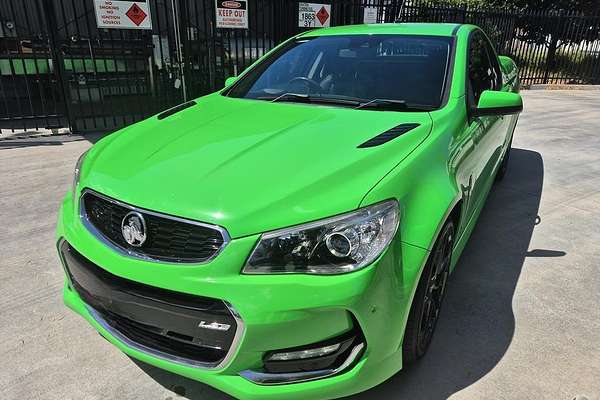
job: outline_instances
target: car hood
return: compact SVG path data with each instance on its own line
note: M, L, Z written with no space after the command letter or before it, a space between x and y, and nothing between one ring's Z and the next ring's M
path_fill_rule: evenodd
M272 103L258 100L236 99L214 94L196 100L196 105L160 120L156 116L118 131L97 143L88 154L81 172L81 187L88 187L120 200L143 208L223 226L235 238L322 218L357 208L365 194L387 173L420 144L430 132L432 123L429 114L365 110L295 103ZM368 148L357 148L361 143L402 123L418 123L418 127L382 145Z

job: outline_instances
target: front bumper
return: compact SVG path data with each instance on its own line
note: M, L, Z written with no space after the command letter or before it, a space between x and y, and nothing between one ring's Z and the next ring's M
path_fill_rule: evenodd
M82 226L70 196L66 196L61 209L57 231L57 238L63 238L92 262L114 275L148 285L173 291L223 300L237 311L243 323L238 343L226 360L214 368L196 367L164 358L139 348L118 335L94 315L94 310L66 283L64 291L64 302L72 309L81 315L110 342L129 355L144 362L205 383L241 399L320 399L341 397L367 389L385 380L401 368L401 344L403 331L416 281L427 254L423 249L395 241L379 260L363 270L348 274L335 276L283 275L240 275L240 269L259 236L234 239L216 259L205 265L162 264L124 257L101 243ZM270 350L289 348L322 341L352 329L354 321L359 325L367 345L359 361L351 369L322 379L282 385L263 385L255 383L242 376L244 371L261 371L264 354Z

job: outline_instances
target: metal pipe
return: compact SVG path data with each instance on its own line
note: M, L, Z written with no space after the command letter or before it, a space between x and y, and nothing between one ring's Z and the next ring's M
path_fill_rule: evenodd
M176 0L171 0L172 5L173 23L175 32L176 54L177 52L178 66L179 72L182 85L183 101L186 102L187 100L187 89L185 80L185 76L183 66L183 60L182 49L179 20L179 13Z

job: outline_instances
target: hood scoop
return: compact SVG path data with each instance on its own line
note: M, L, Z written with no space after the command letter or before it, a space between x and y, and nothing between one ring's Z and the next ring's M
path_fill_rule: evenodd
M375 147L385 143L394 139L397 137L402 135L419 126L421 124L413 123L408 123L406 124L401 124L382 133L376 136L357 146L357 148L364 148Z
M197 104L195 101L191 100L191 101L186 102L171 108L159 114L158 115L156 119L161 120L170 116L176 113L193 106Z

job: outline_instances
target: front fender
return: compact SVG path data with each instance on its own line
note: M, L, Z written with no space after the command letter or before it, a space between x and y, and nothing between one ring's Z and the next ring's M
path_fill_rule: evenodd
M446 219L461 198L460 184L457 180L455 166L450 165L450 156L453 136L446 129L442 130L434 128L432 134L379 182L362 200L361 207L389 198L397 198L400 204L401 214L399 231L401 240L406 243L429 250L433 247L437 235Z
M399 200L401 214L398 238L402 243L403 262L394 269L395 280L401 283L402 288L397 294L406 311L410 309L420 277L439 232L447 218L461 197L454 175L450 173L450 148L453 136L439 132L434 129L428 138L391 171L363 198L361 206L369 205L388 198L395 198ZM415 257L405 258L411 254L408 250L418 247L424 250ZM408 311L401 316L402 333L409 314Z

